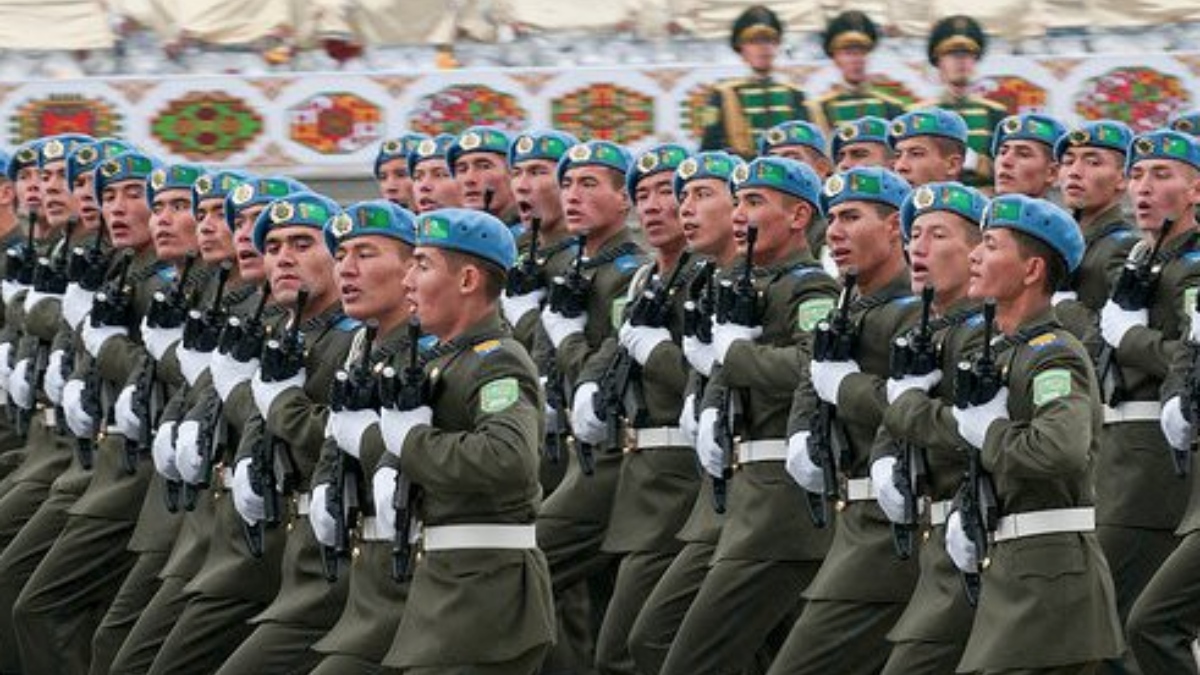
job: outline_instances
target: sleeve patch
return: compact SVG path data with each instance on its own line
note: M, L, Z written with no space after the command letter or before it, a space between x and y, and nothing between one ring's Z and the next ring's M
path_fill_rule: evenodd
M824 320L834 308L836 302L831 298L819 298L808 300L800 304L797 311L798 329L805 331L812 331L820 321Z
M1197 287L1190 287L1185 290L1183 298L1183 314L1189 317L1196 307L1196 301L1198 289Z
M613 299L611 306L611 322L614 330L619 330L624 321L625 308L629 300L623 295Z
M1072 379L1069 371L1060 368L1046 371L1036 376L1033 382L1033 402L1036 408L1049 402L1070 394L1072 389Z
M480 408L483 413L495 413L500 412L508 408L519 399L519 384L515 378L508 377L490 382L483 386L480 392Z

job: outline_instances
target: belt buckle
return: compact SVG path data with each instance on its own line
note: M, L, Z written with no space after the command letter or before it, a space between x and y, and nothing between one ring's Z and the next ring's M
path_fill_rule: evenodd
M731 440L731 450L732 464L731 471L740 471L743 467L741 459L741 453L743 442L741 435L734 435Z

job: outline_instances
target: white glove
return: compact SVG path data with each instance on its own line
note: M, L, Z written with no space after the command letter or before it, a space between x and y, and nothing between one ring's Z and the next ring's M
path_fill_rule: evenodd
M705 377L709 377L716 362L716 353L712 344L703 342L695 337L689 336L683 338L683 350L685 357L693 369Z
M313 488L311 494L309 520L316 540L321 544L328 547L333 547L336 543L336 521L327 509L327 493L330 486L325 482Z
M61 305L61 310L63 317L72 329L78 331L81 323L90 311L93 303L94 293L83 289L77 282L68 283Z
M244 458L238 462L234 470L232 490L233 501L236 510L245 522L252 525L263 520L265 516L264 503L263 497L255 493L251 484L250 471L251 458Z
M214 387L223 402L227 401L232 390L238 385L251 380L259 367L259 360L255 359L245 362L238 361L227 354L218 352L212 356L210 364L210 372Z
M340 411L331 413L329 417L328 435L334 439L340 449L356 459L360 458L362 440L369 427L379 423L380 418L378 413L374 410L355 410L353 411Z
M547 308L542 311L542 324L554 347L558 349L565 340L572 335L583 333L586 325L587 317L586 312L575 318L568 318Z
M1188 450L1192 431L1192 425L1188 423L1182 412L1180 396L1175 396L1164 404L1160 423L1165 437L1171 447L1180 450Z
M90 321L84 323L82 334L83 341L88 352L93 358L98 358L103 348L107 341L118 336L125 336L129 333L126 328L121 326L106 326L98 327L92 326Z
M182 340L183 332L183 327L171 328L150 327L147 319L143 318L141 326L141 334L143 342L147 350L156 361L161 361L163 356L172 345Z
M596 444L604 440L606 432L606 424L597 417L594 405L594 398L598 391L598 384L594 382L585 382L577 388L574 396L571 417L571 424L575 438L581 442L589 444Z
M694 448L697 442L698 424L695 412L695 394L689 394L685 399L679 418L679 427L687 440Z
M722 478L725 467L724 453L716 440L716 424L719 411L715 408L705 408L701 413L697 424L698 428L695 449L699 462L706 472L714 478Z
M737 341L744 340L752 342L762 335L762 327L751 327L730 323L718 323L713 326L712 333L712 344L716 362L723 364L730 348Z
M256 405L261 415L265 418L269 416L271 405L283 392L293 388L303 388L306 380L304 369L299 373L285 380L267 383L261 379L261 371L256 371L251 380L252 393Z
M917 390L927 393L942 380L942 372L936 369L925 375L907 375L899 379L888 378L886 386L887 402L892 405L903 394L911 390Z
M1189 314L1190 318L1189 335L1190 341L1194 344L1200 344L1200 312L1198 312L1194 309L1192 309Z
M670 343L672 339L671 333L667 328L643 326L634 326L626 321L619 330L618 337L620 345L625 348L639 365L645 366L654 350L661 344Z
M1009 393L1007 387L1002 387L991 400L981 405L961 409L956 407L952 409L952 413L957 423L959 435L974 447L981 450L986 438L987 432L992 423L1000 419L1008 419L1007 402Z
M0 293L6 305L11 304L13 301L14 297L27 287L16 282L7 280L0 283Z
M199 422L194 420L186 420L179 423L176 429L175 450L175 465L182 480L194 485L205 481L208 477L203 474L206 453L210 452L212 448L201 448L199 444L200 428Z
M0 344L0 389L4 392L8 392L8 383L12 373L12 367L10 363L13 347L13 343L9 342L4 342Z
M949 515L946 524L946 549L953 562L960 571L971 573L977 573L979 569L978 553L974 544L967 536L962 523L961 513L956 510Z
M64 412L68 426L74 436L81 438L87 438L91 436L94 430L94 419L83 409L82 396L84 389L84 381L77 379L71 379L64 385L62 398Z
M897 457L885 456L874 461L870 468L871 481L877 495L877 501L888 519L895 523L904 524L909 524L909 515L906 508L906 501L900 491L895 484L895 469L897 462Z
M408 435L415 427L423 425L432 425L432 409L426 405L411 410L401 411L390 408L384 408L380 414L380 428L387 450L398 458L402 456L404 445Z
M182 479L177 463L177 455L174 444L177 427L175 422L168 421L160 424L152 442L151 453L156 472L168 480L175 481Z
M372 477L372 491L377 521L381 532L388 540L394 539L396 535L396 510L394 506L395 493L397 487L398 471L390 467L380 467Z
M40 292L31 289L25 297L23 303L24 311L27 315L32 312L40 302L52 299L58 299L62 297L58 295Z
M1122 340L1131 328L1137 326L1144 326L1148 324L1148 310L1124 310L1110 299L1102 309L1100 319L1101 334L1106 343L1114 348L1118 348Z
M43 389L49 400L56 405L62 405L62 391L66 381L62 373L63 360L66 354L61 350L54 350L49 356L43 380Z
M1056 307L1061 303L1067 301L1078 301L1078 294L1074 291L1057 291L1052 296L1051 300L1052 306Z
M119 432L128 439L135 439L141 431L142 421L134 412L132 408L133 397L136 389L134 385L127 385L120 393L114 405L114 422Z
M528 294L512 296L504 293L501 297L501 306L504 317L510 325L515 327L524 316L530 312L539 310L546 291L542 289L537 289Z
M786 469L790 476L804 489L809 492L819 493L824 491L824 477L822 469L816 465L812 459L809 447L810 432L803 431L793 434L788 441L788 454L786 462Z
M838 402L838 393L843 382L847 376L860 372L858 364L852 360L842 361L821 361L813 360L810 367L811 379L816 394L822 401L836 406Z
M8 389L10 398L18 407L27 410L33 407L33 393L29 381L29 370L32 362L28 359L22 359L17 363L10 376Z
M176 357L179 362L181 372L190 386L194 386L208 367L213 354L201 352L185 348L181 344L176 350Z

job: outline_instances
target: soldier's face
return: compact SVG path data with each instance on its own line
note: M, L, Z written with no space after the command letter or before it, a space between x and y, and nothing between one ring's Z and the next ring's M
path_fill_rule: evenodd
M17 174L16 189L20 205L23 210L40 210L42 201L41 194L41 180L39 171L36 166L29 166L19 170Z
M402 158L382 163L376 176L381 196L386 199L407 208L412 204L413 192L413 182L408 174L406 161Z
M441 249L419 246L414 249L413 262L404 278L405 296L410 305L410 310L419 317L423 330L445 340L454 336L456 326L462 323L461 308L465 297L479 290L483 274L479 267L469 261L451 265L450 259Z
M1111 150L1091 147L1068 147L1059 162L1059 184L1065 206L1070 209L1081 209L1088 212L1106 208L1119 200L1127 188L1123 167L1123 155Z
M637 214L648 244L657 249L668 248L677 250L684 245L684 237L679 218L678 204L675 199L672 185L673 171L661 171L639 181L635 191Z
M151 237L149 226L150 208L146 201L144 180L126 180L107 185L102 192L102 211L108 231L109 238L115 248L125 248L140 249L150 243Z
M156 254L159 259L170 261L179 260L197 248L196 229L196 221L191 208L191 190L162 190L155 194L151 210L150 229Z
M99 226L101 212L95 197L93 186L94 175L90 172L85 172L75 178L72 192L78 205L81 224L86 231L93 231Z
M489 212L500 217L510 212L515 205L504 157L490 152L476 152L459 156L455 163L455 177L461 188L463 197L463 204L467 209L484 210L487 189L492 189L492 195Z
M244 208L238 212L235 218L235 229L233 234L235 251L239 274L241 278L251 283L255 283L267 277L264 260L253 245L253 231L255 221L266 205L257 205Z
M914 187L937 181L955 180L960 172L963 158L961 154L947 155L934 139L924 136L919 136L900 141L896 145L896 153L893 166L895 171L909 182Z
M995 159L995 191L997 195L1008 194L1022 194L1033 197L1041 197L1050 189L1057 177L1058 168L1047 146L1038 142L1026 140L1010 140L1001 144L998 155Z
M434 158L417 163L414 167L413 180L414 205L417 213L423 213L441 208L462 207L462 198L461 187L451 174L443 158Z
M831 164L825 156L811 147L802 145L790 145L773 148L768 152L769 155L789 158L805 164L812 168L822 179L827 178L831 171Z
M871 276L872 272L887 263L897 253L899 238L899 219L897 213L891 212L885 215L880 212L882 208L873 203L858 201L847 201L832 207L828 214L827 244L831 255L839 270L843 273L853 267L865 276Z
M333 273L333 262L316 229L305 226L286 226L273 229L266 235L263 258L269 274L272 296L277 303L286 306L295 304L299 289L305 286L309 291L309 307L321 307L327 304L330 298L337 296Z
M860 47L852 47L835 50L832 58L847 83L856 84L866 81L866 72L868 51Z
M411 247L393 238L376 235L354 237L339 245L335 258L335 274L343 308L347 315L358 320L377 319L383 328L395 326L408 316L410 304L395 287L396 279L404 279L412 262Z
M41 184L40 189L43 209L47 223L55 228L63 228L72 214L78 208L72 192L66 181L66 161L60 160L48 163L44 166L40 173Z
M228 227L224 215L224 200L219 198L203 199L196 210L196 214L199 218L196 228L198 245L201 257L205 263L213 264L236 257L233 234Z
M732 216L734 208L734 201L727 182L714 178L690 180L683 188L679 211L681 225L690 249L696 253L716 257L728 252L733 239Z
M979 58L972 53L964 51L948 52L937 59L937 67L942 81L952 86L963 87L970 84L974 75Z
M1161 159L1144 159L1132 166L1129 173L1128 191L1136 223L1142 232L1157 235L1166 219L1182 220L1185 224L1193 221L1192 210L1200 201L1200 172L1188 165L1178 161ZM1177 233L1184 231L1182 227L1173 229Z
M892 162L889 149L883 143L867 142L844 145L839 149L837 171L843 172L851 168L862 166L866 167L875 166L891 168Z
M1032 284L1040 284L1045 271L1037 272L1045 265L1040 258L1023 259L1017 240L1009 229L987 229L982 234L982 240L973 250L970 257L970 279L968 295L973 300L993 298L1000 302L1018 297Z
M590 234L609 231L623 225L630 206L628 198L619 178L613 170L600 166L586 165L567 170L560 185L563 212L569 231L574 234Z
M542 227L547 229L562 222L563 217L562 202L556 178L556 163L550 160L534 159L520 162L511 169L511 184L521 222L529 227L535 217L541 219Z
M920 216L913 222L908 245L911 269L911 285L914 293L919 293L928 285L933 285L941 302L951 302L966 295L970 277L969 257L978 240L978 226L959 215L944 211L933 211Z
M804 201L774 190L759 188L744 188L737 191L733 219L733 234L738 246L738 253L744 255L747 247L746 234L751 224L757 226L758 232L753 261L755 265L768 265L779 260L797 248L797 242L804 242L803 233L812 218L812 210Z
M739 52L742 58L751 69L760 72L767 72L772 70L778 51L779 44L777 40L761 37L753 40L745 41L739 46Z

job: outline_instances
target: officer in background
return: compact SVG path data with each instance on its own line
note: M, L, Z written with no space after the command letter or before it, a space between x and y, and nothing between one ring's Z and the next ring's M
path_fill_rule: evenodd
M1020 194L1037 198L1044 198L1054 186L1058 178L1058 165L1055 159L1055 149L1058 141L1066 131L1062 124L1053 118L1042 114L1030 113L1006 117L996 128L992 142L992 154L995 161L994 194Z
M966 125L962 118L954 112L938 108L922 108L903 114L892 121L889 127L888 142L894 153L893 170L915 188L931 182L957 181L963 171L964 157L968 154Z
M412 209L415 203L414 182L409 167L408 159L420 144L430 137L419 133L407 133L395 138L386 140L381 143L374 162L374 175L378 185L381 197L406 209Z
M700 150L727 150L748 160L755 156L759 136L767 129L783 122L801 120L827 126L818 109L808 104L804 93L794 86L776 81L772 73L784 28L777 15L765 6L755 5L745 10L734 22L730 39L731 47L738 53L751 72L749 77L729 79L716 84L706 107L701 111L704 130L700 144Z
M894 158L887 139L889 122L881 117L865 116L853 120L839 123L834 129L830 138L830 156L836 164L836 172L843 172L855 167L877 166L890 169Z
M859 10L850 10L841 13L829 21L822 37L823 48L827 56L833 60L841 75L841 81L834 84L831 89L817 100L827 125L836 125L866 116L874 116L890 120L905 112L902 102L871 83L868 71L868 58L879 39L878 29L869 16Z
M944 89L940 97L920 103L920 107L935 106L956 112L963 118L968 129L967 151L963 165L963 180L967 185L989 189L992 185L992 138L997 126L1007 114L1005 106L989 99L970 93L978 63L986 51L987 39L979 23L969 16L956 15L943 18L934 24L928 40L927 54L930 64L936 68Z

